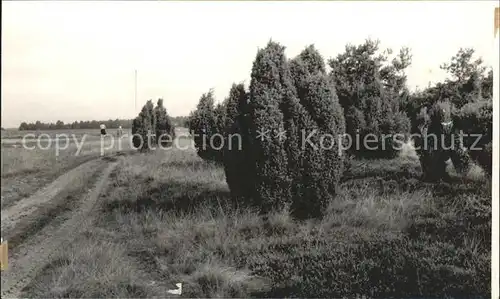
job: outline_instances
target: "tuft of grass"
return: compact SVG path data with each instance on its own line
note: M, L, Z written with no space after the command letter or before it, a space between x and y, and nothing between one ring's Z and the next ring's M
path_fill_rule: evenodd
M184 290L185 297L225 298L241 298L247 296L251 293L261 290L266 284L265 280L259 277L252 275L249 270L239 270L225 265L221 265L216 261L209 261L199 267L190 275L186 279L187 289Z
M483 181L485 180L487 175L481 167L475 164L473 164L470 168L467 174L466 173L466 178L476 181Z
M130 263L127 259L125 250L120 244L93 237L79 238L70 246L63 249L51 264L42 271L37 279L24 290L25 296L30 297L59 298L106 298L110 297L131 298L144 298L149 296L146 287L136 284L140 279L140 274Z

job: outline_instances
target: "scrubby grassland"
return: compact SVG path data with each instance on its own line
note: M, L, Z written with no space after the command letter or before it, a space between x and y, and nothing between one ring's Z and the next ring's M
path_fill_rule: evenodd
M90 152L84 151L80 156L75 156L74 152L64 151L60 156L56 157L53 151L45 150L29 150L22 148L13 148L1 147L2 170L1 175L2 178L1 189L2 200L1 198L2 207L7 207L22 198L30 195L59 176L71 169L85 162L98 157L98 152Z
M7 131L2 131L2 145L1 149L2 157L2 167L1 171L2 177L39 171L50 168L59 167L64 167L70 159L72 162L89 155L100 153L100 141L101 139L99 130L63 130L41 131L37 133L34 131L25 131L9 130ZM29 134L37 134L41 135L45 134L53 138L49 141L47 136L38 137L27 135ZM83 146L77 156L77 145L83 142ZM58 155L56 155L56 145L58 142L60 149ZM123 142L123 148L130 148L127 142ZM67 146L64 136L68 136L69 143ZM59 141L55 141L57 135L61 136ZM23 137L27 136L25 140L23 145ZM116 132L108 132L116 135ZM109 138L104 141L109 142Z
M297 221L292 219L286 210L270 212L266 218L243 206L235 206L231 203L223 169L215 164L203 161L192 151L170 150L123 157L111 178L92 221L93 229L75 237L75 241L61 250L54 260L25 290L25 297L136 297L167 296L165 290L175 288L175 282L183 282L183 297L347 297L351 298L361 295L372 297L408 297L451 296L457 298L490 297L491 186L480 173L466 178L453 177L453 183L428 184L418 180L421 172L417 157L409 153L392 160L354 161L343 177L337 198L329 204L327 216L320 220Z

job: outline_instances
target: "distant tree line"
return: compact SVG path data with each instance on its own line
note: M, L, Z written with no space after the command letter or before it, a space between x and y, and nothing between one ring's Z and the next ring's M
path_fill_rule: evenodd
M132 120L123 120L117 119L115 120L104 120L100 121L96 120L88 121L75 121L71 123L65 123L60 120L54 123L45 123L38 121L31 123L22 122L20 126L19 125L19 130L45 130L68 129L99 129L100 125L103 124L108 128L118 128L120 125L123 128L130 128Z
M113 120L105 120L97 121L99 120L85 121L75 121L71 123L65 123L60 120L54 123L46 123L38 121L32 123L22 122L19 127L19 131L49 130L68 129L99 129L100 125L104 124L108 129L117 128L120 126L125 129L126 128L131 128L133 120L131 119L117 119ZM175 117L170 117L170 120L173 125L181 127L186 126L187 116L177 116Z

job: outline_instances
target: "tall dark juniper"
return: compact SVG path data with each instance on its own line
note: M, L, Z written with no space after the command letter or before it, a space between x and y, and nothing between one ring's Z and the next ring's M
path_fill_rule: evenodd
M208 92L203 94L200 99L196 109L191 114L189 118L189 129L193 136L195 147L199 156L203 159L214 161L220 161L220 150L212 149L210 140L218 133L217 122L217 116L214 105L215 99L214 101L213 90L209 90Z
M307 47L297 58L290 62L286 59L284 52L285 48L276 42L270 41L264 49L259 50L253 65L248 100L242 85L232 87L227 108L228 128L229 132L241 134L243 147L241 151L230 151L224 156L227 181L233 195L245 198L259 208L262 213L291 206L293 215L300 218L319 217L325 212L329 201L335 194L335 190L343 169L343 155L338 151L337 136L344 134L344 122L342 110L338 102L333 84L325 72L323 59L313 46ZM325 141L321 137L327 134L331 137ZM238 176L243 173L244 179Z
M155 137L156 144L160 145L164 147L169 146L175 138L175 129L169 117L166 109L163 105L163 99L159 98L157 102L157 106L154 108L155 122Z
M144 105L139 114L133 121L132 124L133 144L135 148L142 151L150 149L150 145L153 146L157 145L159 141L162 141L162 146L168 146L170 142L172 142L175 137L175 128L172 124L165 107L163 105L163 100L159 99L155 108L151 99ZM163 134L168 134L161 140L157 139Z

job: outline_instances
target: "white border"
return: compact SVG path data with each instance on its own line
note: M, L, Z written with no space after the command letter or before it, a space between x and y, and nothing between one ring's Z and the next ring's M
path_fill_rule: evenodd
M496 31L493 48L494 53L493 78L493 153L492 184L492 250L491 263L492 261L491 274L491 298L498 299L499 297L499 282L500 278L499 273L499 203L499 157L499 139L500 135L499 126L499 105L500 101L499 92L500 78L499 66L500 60L499 56L500 48L500 31Z

